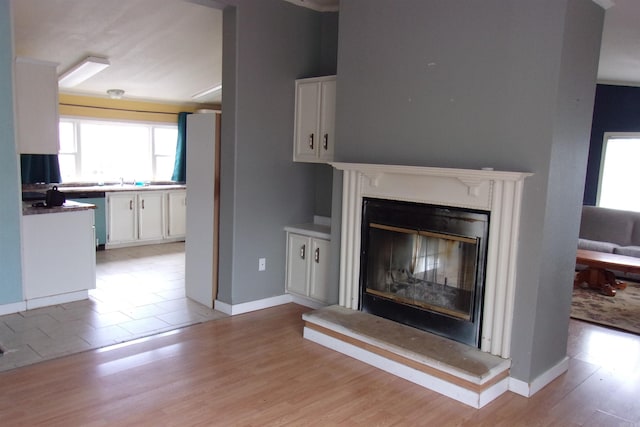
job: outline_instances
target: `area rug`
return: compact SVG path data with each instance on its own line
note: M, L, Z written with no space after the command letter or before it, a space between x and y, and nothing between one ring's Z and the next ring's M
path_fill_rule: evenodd
M571 312L571 317L577 319L612 327L637 334L640 334L640 284L627 281L628 285L625 290L618 290L616 296L612 297L602 295L595 290L591 289L574 288L573 292Z

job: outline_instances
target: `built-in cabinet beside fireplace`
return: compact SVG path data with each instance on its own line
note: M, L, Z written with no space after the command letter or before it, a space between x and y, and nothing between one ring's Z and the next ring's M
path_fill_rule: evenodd
M318 222L285 227L287 247L286 268L286 289L288 293L304 299L297 302L312 306L316 306L313 302L323 305L330 302L330 292L328 280L330 236L330 227L327 220L322 220ZM310 304L305 304L305 300L309 300Z
M336 75L295 80L295 106L294 129L293 160L297 162L325 163L333 160L335 145L335 115Z

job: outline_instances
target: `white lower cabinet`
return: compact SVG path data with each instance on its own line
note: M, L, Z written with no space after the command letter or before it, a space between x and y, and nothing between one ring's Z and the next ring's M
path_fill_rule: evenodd
M186 196L186 190L167 191L167 238L184 238L186 235L186 209L187 205Z
M107 217L107 245L112 244L133 242L137 240L137 225L136 193L122 192L110 193L106 195Z
M312 260L310 260L310 264L309 297L324 302L328 302L328 284L327 284L329 241L321 239L311 238Z
M163 212L164 202L164 192L152 192L146 191L138 193L137 197L138 219L138 241L160 240L164 238L164 216Z
M116 192L108 193L106 197L107 213L107 247L123 246L163 241L164 235L164 193L159 191L142 191L140 192Z
M23 260L24 264L23 275L24 296L28 309L87 298L87 289L94 289L96 281L95 270L95 242L94 211L89 209L78 211L25 215L22 222Z
M288 232L287 235L287 259L286 286L288 292L324 303L328 303L328 289L327 278L329 247L329 240Z

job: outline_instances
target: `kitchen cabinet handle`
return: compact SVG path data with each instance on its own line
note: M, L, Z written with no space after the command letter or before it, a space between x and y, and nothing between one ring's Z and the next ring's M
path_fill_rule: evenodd
M145 208L144 203L144 199L142 199L141 204L142 209L144 209Z
M314 135L312 132L309 137L309 146L312 151L314 148Z
M302 245L300 249L300 255L301 259L305 260L306 245Z
M316 263L319 263L320 257L320 248L316 248L315 250L314 259Z
M130 200L129 207L130 210L133 210L133 200Z
M323 146L324 150L327 150L328 148L328 133L325 133L323 139Z

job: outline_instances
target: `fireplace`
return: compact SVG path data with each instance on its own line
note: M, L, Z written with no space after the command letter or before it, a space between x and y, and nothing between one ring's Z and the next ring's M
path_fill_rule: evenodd
M385 199L363 198L360 270L360 310L443 336L475 347L479 346L489 222L489 213L484 211Z
M475 288L469 302L468 317L475 319L473 329L477 328L477 344L481 351L505 358L510 358L511 334L513 324L517 249L523 181L530 173L499 171L487 168L477 170L389 165L346 163L332 163L333 167L343 171L342 222L340 249L340 280L339 306L360 311L362 294L360 290L361 268L363 274L368 275L368 265L365 270L361 263L363 244L362 228L363 224L363 201L367 199L383 200L392 202L443 206L451 212L466 210L474 214L483 213L487 215L481 222L488 229L486 234L470 234L472 240L478 238L475 250L486 255L484 260L476 260L476 273L468 273L477 278L484 275L483 288ZM451 244L461 233L444 230L438 241L444 240L443 245ZM399 226L394 223L394 227L410 229L414 235L423 231L421 225L408 227ZM460 249L459 256L470 256L471 249ZM454 311L467 312L464 304ZM440 313L453 318L452 313ZM404 237L409 239L420 240L415 237ZM488 228L489 217L492 224Z
M510 388L509 370L515 294L518 236L523 183L529 173L498 171L488 168L478 170L348 163L331 163L333 167L344 172L341 211L339 304L305 313L304 337L478 409ZM438 326L431 334L435 316L453 323ZM443 291L435 298L430 291L438 288ZM453 334L453 330L467 328L465 332ZM427 317L427 325L419 325L415 318L421 322ZM382 311L372 314L379 306L385 306ZM410 314L402 313L409 307Z

